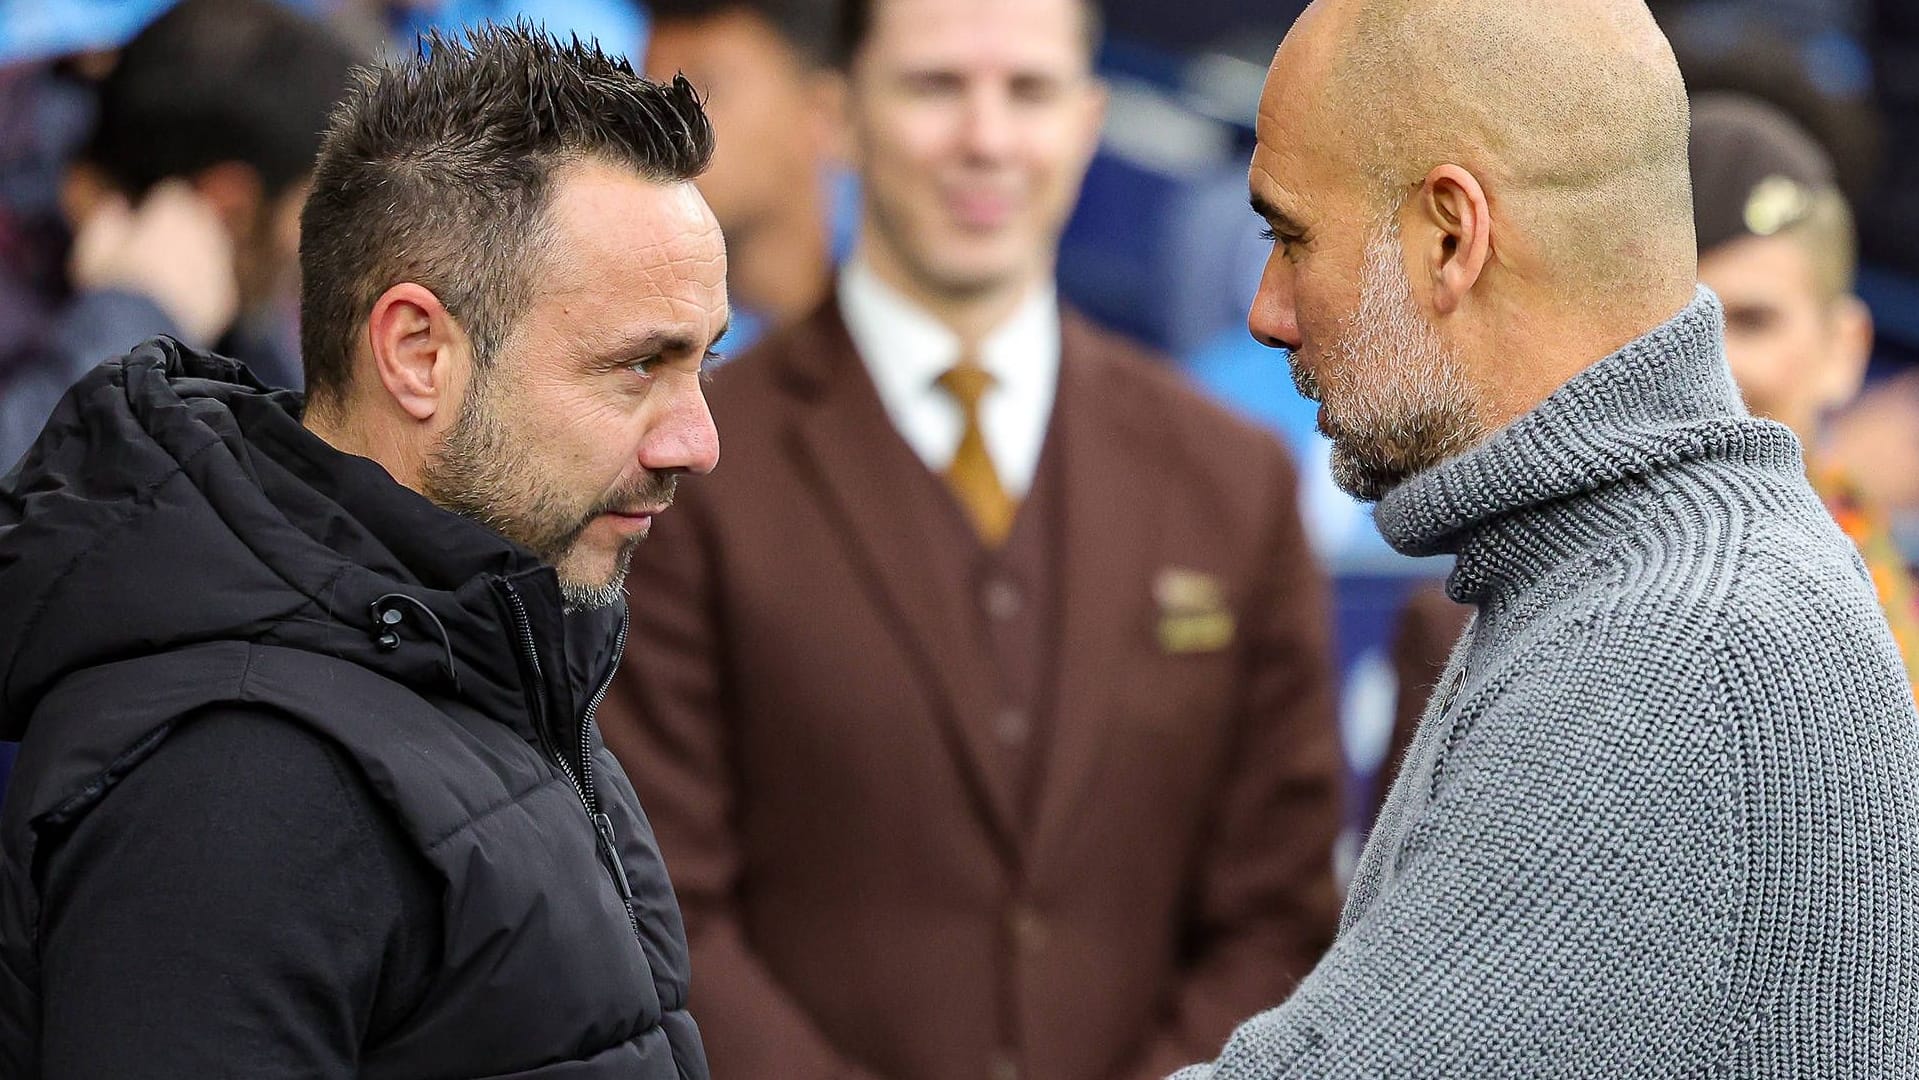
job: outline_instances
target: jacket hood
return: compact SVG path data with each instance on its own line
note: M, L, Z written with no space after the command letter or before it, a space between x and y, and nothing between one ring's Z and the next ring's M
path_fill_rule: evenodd
M215 641L241 641L299 648L353 661L420 692L458 697L510 725L524 730L535 669L548 716L572 718L613 663L621 607L563 617L556 576L527 550L399 485L374 461L337 451L301 426L302 395L269 389L238 363L159 338L88 373L64 398L37 444L0 483L0 738L23 738L38 702L58 681L80 670ZM540 642L537 664L526 660L530 642Z

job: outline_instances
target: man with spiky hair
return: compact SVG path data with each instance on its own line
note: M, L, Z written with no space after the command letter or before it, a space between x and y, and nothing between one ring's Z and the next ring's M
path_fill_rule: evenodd
M689 83L653 84L599 49L518 26L425 41L417 58L363 75L327 131L303 219L303 355L310 396L268 390L241 365L159 337L82 378L0 493L0 734L25 743L0 826L0 1074L9 1077L545 1077L704 1080L706 1057L686 1004L687 946L673 892L632 786L602 745L593 716L626 640L622 585L628 557L685 474L709 472L719 453L699 374L728 317L720 230L692 182L712 154L712 131Z

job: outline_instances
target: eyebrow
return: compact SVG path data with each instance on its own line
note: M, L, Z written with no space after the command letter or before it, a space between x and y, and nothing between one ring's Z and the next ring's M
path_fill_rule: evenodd
M1304 233L1304 228L1296 219L1257 192L1250 194L1250 204L1254 212L1279 231L1296 234Z

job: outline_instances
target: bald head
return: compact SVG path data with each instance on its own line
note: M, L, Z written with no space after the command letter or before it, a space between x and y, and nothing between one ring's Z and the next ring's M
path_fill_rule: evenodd
M1321 84L1307 137L1353 170L1352 178L1381 206L1398 202L1440 164L1458 164L1474 174L1494 198L1496 215L1525 249L1510 255L1538 257L1532 274L1562 281L1560 291L1617 293L1619 285L1647 281L1649 272L1663 282L1692 281L1694 252L1687 153L1688 109L1685 88L1671 47L1640 0L1317 0L1283 50L1276 65L1299 62L1298 76Z
M1249 320L1256 338L1289 350L1300 390L1322 403L1320 426L1334 440L1334 474L1348 490L1368 498L1469 445L1535 406L1574 374L1669 318L1692 299L1696 268L1688 160L1688 105L1677 62L1641 0L1315 0L1278 50L1260 106L1249 190L1277 240Z

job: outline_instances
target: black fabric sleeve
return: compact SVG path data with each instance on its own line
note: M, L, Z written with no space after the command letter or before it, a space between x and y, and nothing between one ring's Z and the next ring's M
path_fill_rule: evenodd
M47 863L40 945L43 982L43 1076L49 1080L92 1078L349 1078L359 1074L364 1048L409 1011L437 962L439 892L428 870L341 751L296 724L270 714L225 710L191 717L84 818Z

